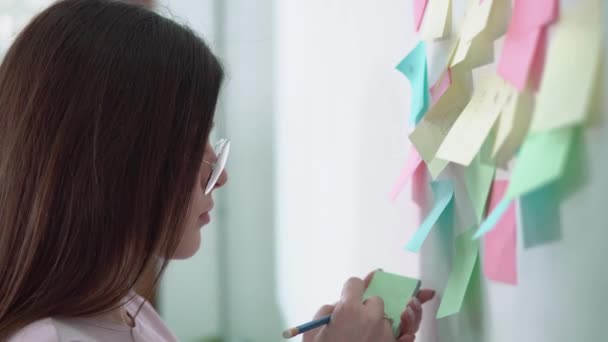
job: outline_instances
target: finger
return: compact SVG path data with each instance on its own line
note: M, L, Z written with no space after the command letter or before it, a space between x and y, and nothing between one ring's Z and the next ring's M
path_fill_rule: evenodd
M411 306L415 311L419 311L422 310L422 304L420 300L416 297L412 297L408 304L408 306Z
M346 302L351 301L360 302L364 292L365 288L363 280L355 277L351 277L353 278L348 279L343 288L341 298L342 302Z
M335 306L333 305L325 305L321 307L314 316L313 319L318 319L326 316L332 314L335 308Z
M415 340L415 336L413 335L407 334L402 336L396 341L399 342L414 342Z
M383 271L380 268L376 270L369 273L368 274L364 279L364 286L366 289L368 288L370 283L373 278L374 274L379 271Z
M413 331L414 332L418 331L422 317L422 305L419 300L415 297L408 303L408 307L412 309L414 313L415 319L413 325L414 326Z
M420 301L423 304L433 299L435 295L435 291L431 289L421 289L418 293L417 297Z
M415 314L412 309L408 306L406 310L402 313L400 317L401 319L401 327L402 325L401 333L406 334L411 334L415 333L415 320L416 322Z
M317 311L313 318L315 320L331 314L332 314L336 306L332 305L324 305ZM322 327L318 327L320 328L313 329L308 331L303 334L303 340L306 341L312 340L312 339L318 332Z
M407 307L410 307L414 312L416 316L420 316L422 313L422 305L419 299L415 297L413 297L408 304Z
M405 310L401 313L400 318L400 323L399 336L406 334L409 330L409 315L408 315L406 310Z
M364 301L364 307L372 314L374 318L383 319L384 315L384 303L382 299L377 296L373 296L368 298Z
M414 325L414 333L418 332L418 330L419 330L422 318L422 313L418 314L420 315L416 315L416 319Z

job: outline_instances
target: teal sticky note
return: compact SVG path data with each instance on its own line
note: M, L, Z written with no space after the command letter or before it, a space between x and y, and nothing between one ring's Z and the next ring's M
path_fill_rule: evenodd
M583 127L577 127L574 132L566 165L561 177L557 182L556 189L552 191L558 191L561 199L566 199L573 195L585 186L586 186L591 179L589 167L590 156L587 150L587 146L584 141Z
M457 313L461 310L463 303L472 274L475 267L478 256L479 246L477 241L471 238L475 228L471 228L456 238L452 269L447 282L436 317L437 319L449 316Z
M430 231L445 210L452 201L454 196L454 187L452 182L448 181L438 181L436 182L432 182L431 185L434 195L435 203L429 214L424 220L421 225L407 244L406 249L413 252L418 252Z
M376 271L368 287L364 293L363 300L373 296L377 296L383 299L385 314L392 319L392 326L393 332L396 337L399 330L401 313L406 309L408 303L412 296L416 294L419 289L421 284L419 280L410 278L395 274L382 271Z
M531 248L536 246L561 240L562 233L561 230L561 221L559 201L561 197L559 191L559 187L558 183L553 183L548 185L520 197L520 208L524 247Z
M477 239L493 229L503 216L506 212L510 205L513 200L505 196L496 206L492 211L481 224L478 229L473 236L474 239Z
M512 198L520 196L535 190L560 179L565 168L567 162L572 141L576 131L574 127L568 127L550 131L537 133L533 134L526 139L517 158L515 167L512 174L507 197Z
M485 213L487 200L495 173L495 167L482 162L482 158L481 154L478 154L469 166L465 170L464 175L466 187L477 218L477 223L481 223L483 216Z
M413 123L418 123L422 118L425 112L427 111L430 100L430 96L428 88L427 64L426 55L425 43L421 40L414 49L409 52L407 56L395 67L406 76L410 82L411 88L411 106L410 121Z

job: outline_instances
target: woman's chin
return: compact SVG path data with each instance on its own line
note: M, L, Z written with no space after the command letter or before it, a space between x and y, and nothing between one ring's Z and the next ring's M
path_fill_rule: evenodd
M201 243L201 228L192 229L184 233L184 235L177 248L172 258L173 259L187 259L193 256L199 250Z

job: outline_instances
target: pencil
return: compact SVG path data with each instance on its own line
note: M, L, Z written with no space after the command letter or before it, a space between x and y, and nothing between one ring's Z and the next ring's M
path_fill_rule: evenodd
M291 338L308 331L329 323L332 315L328 315L315 320L311 321L307 323L285 330L282 335L285 338Z

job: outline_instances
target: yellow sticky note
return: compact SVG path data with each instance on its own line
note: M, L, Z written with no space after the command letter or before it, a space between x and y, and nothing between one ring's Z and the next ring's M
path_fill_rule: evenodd
M578 1L576 7L562 12L560 21L555 25L554 33L548 45L547 57L537 101L536 109L533 116L531 127L531 132L539 132L585 123L589 111L595 78L600 61L601 41L601 16L602 8L599 0Z
M411 141L416 147L422 158L428 165L432 162L439 147L455 121L466 105L469 97L465 89L461 83L454 80L448 88L435 104L431 107L427 113L419 123L409 137ZM440 164L434 166L435 172L441 165L441 163L435 162Z
M471 41L460 43L459 44L454 54L451 64L452 67L456 67L460 65L466 65L467 68L472 68L491 63L494 59L493 42L485 37L487 36L483 34L476 37Z
M468 166L479 151L497 119L500 112L505 105L512 99L514 90L510 85L494 73L482 76L476 86L473 96L460 116L456 120L436 153L436 157L440 159L457 163L463 165Z
M452 64L452 62L455 56L455 54L459 45L459 39L457 38L453 40L450 46L449 51L450 51L448 56L447 66L453 65Z
M454 66L464 61L472 47L474 38L486 28L492 7L493 0L486 0L480 4L476 1L471 3L466 13L460 33L459 42L451 62L450 66Z
M493 41L506 31L508 20L508 9L510 5L510 1L506 0L486 0L481 2L475 1L471 2L464 19L463 25L461 29L459 42L453 58L451 59L450 66L453 67L466 61L467 66L471 68L492 62L494 58L493 51Z
M484 30L488 24L492 8L495 0L485 0L482 2L476 1L470 4L464 19L460 34L460 39L463 41L470 41Z
M513 100L506 104L498 118L496 134L495 140L492 149L492 159L495 160L497 165L505 167L509 162L523 142L527 134L531 117L533 104L533 94L527 91L520 93L515 92Z
M427 168L433 180L435 180L439 175L447 166L449 162L439 159L434 158L428 163L427 164Z
M599 124L602 120L602 115L604 114L603 107L603 99L605 92L604 69L605 67L601 61L599 67L596 73L594 88L591 99L588 122L591 125Z
M451 24L451 7L452 5L451 0L429 0L426 7L424 20L421 29L421 35L424 40L428 40L444 38L449 35Z

